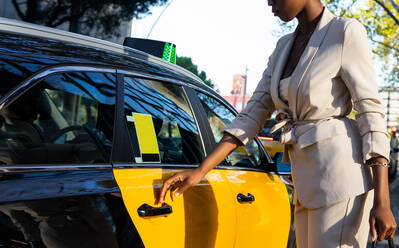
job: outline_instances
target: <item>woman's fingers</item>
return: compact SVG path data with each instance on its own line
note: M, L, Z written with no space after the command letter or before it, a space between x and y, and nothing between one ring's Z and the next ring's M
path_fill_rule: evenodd
M187 189L193 185L190 181L190 180L185 179L187 180L180 181L173 186L174 187L170 189L170 192L172 200L173 201Z
M371 242L374 242L376 239L377 234L375 224L375 218L372 216L371 216L369 221L370 225L370 232L371 238Z
M394 237L397 226L396 222L392 224L388 232L387 233L387 237L385 238L389 239L393 239Z
M379 223L378 227L377 225L378 235L378 240L381 241L385 240L386 238L387 230L388 232L387 226L386 226L383 224Z
M397 227L396 222L395 225L389 238L392 239L394 238Z
M394 235L396 230L396 223L392 215L392 217L391 221L387 221L384 223L379 224L379 226L381 226L380 231L378 234L379 238L380 236L379 240L392 239Z
M176 174L168 179L163 183L159 197L157 202L162 204L165 200L165 196L168 190L170 190L170 195L173 201L188 188L195 185L196 184L200 181L201 175L198 171L184 171L186 172L181 172Z
M172 200L173 202L175 198L174 197L174 193L177 188L177 187L178 186L174 185L169 189L170 191L170 196Z
M371 241L375 241L378 237L379 242L380 241L387 239L393 238L397 225L394 217L390 208L385 206L383 206L376 204L378 205L373 206L373 207L370 213L370 219L369 217L370 227Z
M385 239L392 239L395 233L395 231L391 228L389 229L388 230L386 234Z
M378 211L373 211L371 212L370 221L370 227L371 241L373 241L377 239L380 241L393 238L394 235L396 230L396 223L393 216L390 211L380 211L376 210Z
M192 186L191 184L186 181L185 181L181 187L179 187L179 188L174 195L176 196L174 197L177 197L181 194L187 189Z
M165 200L165 196L167 192L173 185L179 181L179 179L178 175L174 175L165 181L162 186L160 194L158 199L158 203L163 204Z

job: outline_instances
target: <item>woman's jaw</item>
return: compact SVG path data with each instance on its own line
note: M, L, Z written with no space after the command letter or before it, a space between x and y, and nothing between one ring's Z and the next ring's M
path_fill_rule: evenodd
M274 16L278 16L282 21L287 22L291 21L292 20L296 17L308 9L314 7L321 5L320 0L268 0L268 5L272 7L272 12Z

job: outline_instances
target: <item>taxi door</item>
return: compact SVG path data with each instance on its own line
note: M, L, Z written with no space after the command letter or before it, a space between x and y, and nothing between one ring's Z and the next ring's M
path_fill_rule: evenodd
M237 214L237 233L234 247L238 248L257 247L286 247L288 239L290 227L290 205L288 193L285 185L276 174L267 173L264 167L267 162L261 160L265 154L259 142L252 140L244 147L240 147L230 154L224 163L216 168L220 169L224 169L226 178L229 183ZM221 138L224 130L234 117L233 111L220 101L208 95L201 93L197 93L208 119L215 141L218 142Z
M186 191L172 203L169 193L166 197L166 204L160 205L155 202L159 194L163 182L172 175L183 170L195 168L204 159L205 151L201 134L184 90L181 86L164 82L143 79L132 76L126 72L124 77L119 76L119 81L123 88L123 97L122 108L118 108L119 123L123 123L118 128L117 145L121 150L115 149L115 156L119 162L115 163L113 172L127 210L140 236L145 247L155 248L160 247L199 247L234 247L234 241L236 226L236 211L227 180L221 171L214 171L210 173L196 186Z
M230 184L233 195L237 199L235 203L237 214L237 238L234 246L238 248L251 247L287 247L290 227L291 210L287 190L284 184L276 174L270 174L260 171L252 171L242 168L231 168L228 173L227 178Z

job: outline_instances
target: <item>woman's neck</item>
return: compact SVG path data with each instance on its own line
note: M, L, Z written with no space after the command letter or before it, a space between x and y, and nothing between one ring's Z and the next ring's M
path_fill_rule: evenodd
M323 12L323 7L320 1L309 1L309 4L306 5L302 11L298 14L296 18L297 18L299 27L299 31L304 34L307 34L312 32L316 27L321 16Z

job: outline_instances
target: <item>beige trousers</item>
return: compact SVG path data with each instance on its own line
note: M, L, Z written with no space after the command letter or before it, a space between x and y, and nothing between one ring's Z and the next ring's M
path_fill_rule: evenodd
M373 198L373 190L366 193L346 199L328 206L315 209L308 209L297 203L294 214L297 248L341 248L345 247L366 248L369 231L369 214L372 206Z

